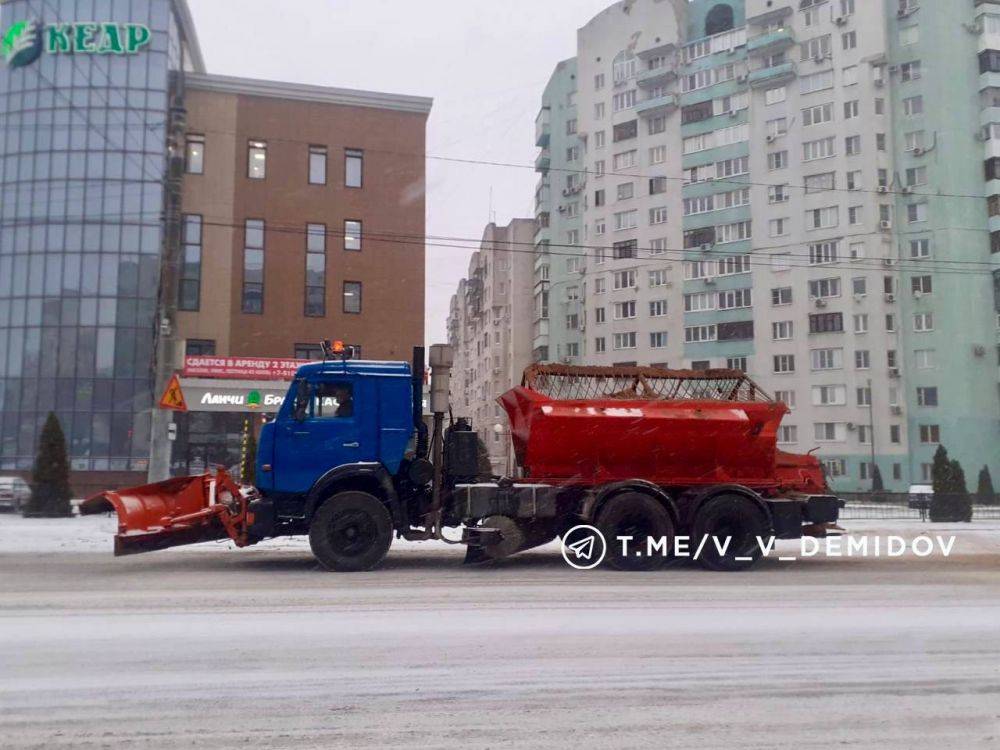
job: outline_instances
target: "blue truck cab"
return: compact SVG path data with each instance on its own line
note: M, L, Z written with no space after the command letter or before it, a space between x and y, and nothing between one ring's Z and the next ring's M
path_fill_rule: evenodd
M264 499L258 510L260 531L268 536L309 522L319 503L342 488L377 490L391 507L395 481L414 431L414 384L412 367L406 362L330 360L300 366L275 420L262 426L256 462L256 484Z

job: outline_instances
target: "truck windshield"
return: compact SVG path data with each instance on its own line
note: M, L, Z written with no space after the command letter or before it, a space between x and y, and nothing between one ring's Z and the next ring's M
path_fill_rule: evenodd
M325 382L314 384L312 402L312 418L319 419L348 418L353 416L353 384L349 382Z

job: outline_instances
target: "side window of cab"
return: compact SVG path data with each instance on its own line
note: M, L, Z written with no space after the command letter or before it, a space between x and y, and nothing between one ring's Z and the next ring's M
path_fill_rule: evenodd
M312 390L311 407L311 418L316 419L346 419L354 416L354 388L353 383L345 381L330 381L315 383Z

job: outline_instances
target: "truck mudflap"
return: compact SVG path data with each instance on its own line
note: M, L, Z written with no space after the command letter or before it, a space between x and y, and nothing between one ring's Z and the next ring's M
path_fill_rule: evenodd
M213 473L175 478L160 482L131 488L105 491L85 500L80 507L80 513L86 515L114 510L118 518L118 532L115 537L114 554L120 556L158 550L176 546L229 538L241 547L252 543L248 531L254 519L249 504L256 496L255 490L240 487L224 470L220 469Z

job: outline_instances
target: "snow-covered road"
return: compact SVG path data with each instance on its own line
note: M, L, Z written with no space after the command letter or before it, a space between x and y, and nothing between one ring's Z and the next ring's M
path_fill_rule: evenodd
M571 571L552 548L522 555L494 568L463 568L461 551L440 546L394 548L383 570L359 575L322 574L298 541L233 552L219 545L113 560L103 519L32 521L0 516L0 744L5 748L178 748L391 747L896 748L1000 748L1000 523L960 527L955 555L949 558L768 560L747 574L713 574L689 568L644 574ZM914 534L920 527L886 522L869 532Z

